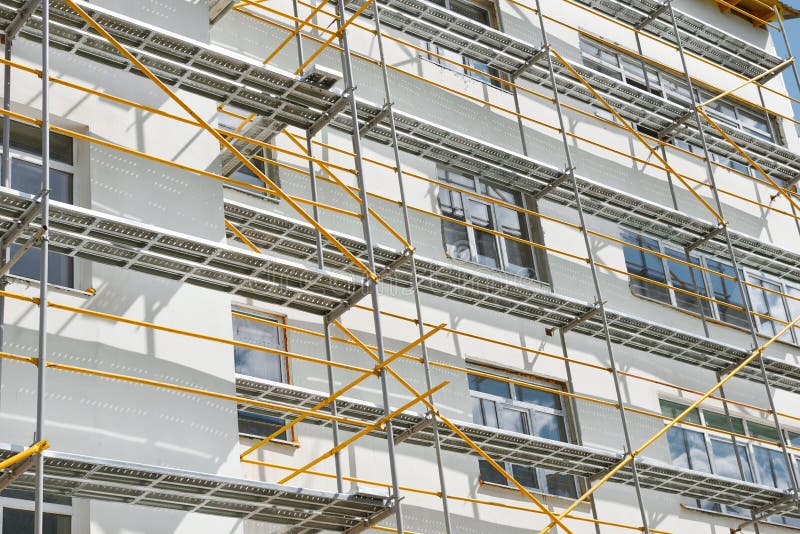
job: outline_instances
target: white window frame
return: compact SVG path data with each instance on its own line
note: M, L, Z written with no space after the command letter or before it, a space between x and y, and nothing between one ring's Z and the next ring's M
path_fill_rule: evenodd
M528 268L531 272L530 276L519 274L509 269L509 264L506 238L488 232L484 232L494 240L494 245L497 251L497 266L486 265L478 261L478 250L476 233L481 231L472 226L462 225L466 232L470 255L469 260L452 255L448 256L458 261L464 261L506 274L543 282L537 255L533 249L529 251L531 264ZM452 195L460 195L464 221L471 225L482 226L473 222L470 211L467 207L471 201L487 208L492 218L492 224L487 228L495 232L502 233L497 214L497 204L466 192L456 191L449 188L444 188ZM437 166L437 181L467 191L467 188L447 178L451 173L472 180L475 186L473 193L481 195L480 188L487 183L482 177L474 175L467 175L459 171L455 171L443 166ZM513 203L516 207L527 210L525 194L500 184L495 185L489 180L490 184L512 194L519 200L519 204ZM529 219L525 213L514 210L522 218L523 239L534 242L533 233ZM443 219L442 224L443 233L442 237L445 251L449 245L444 232L444 225L449 222ZM440 199L437 190L437 203L439 210L443 212ZM532 247L520 243L521 246Z
M750 268L740 266L740 275L745 282L763 285L754 280L759 279L780 286L780 293L791 294L794 290L795 296L800 297L800 285L793 285ZM673 288L664 287L669 296L669 302L667 302L631 291L635 296L672 307L692 314L699 315L699 311L678 306L677 293ZM686 298L692 298L698 300L703 300L702 308L709 306L711 313L709 318L736 328L746 328L741 325L725 321L720 316L719 308L721 304L686 295ZM634 229L622 226L621 231L640 235L657 242L659 246L658 252L667 255L666 248L680 250L680 246L674 246L669 242ZM704 253L693 251L689 257L699 259L702 268L709 268L706 261L715 261L726 265L731 268L730 262ZM710 273L695 269L694 273L703 284L707 292L707 296L714 298L710 277ZM800 329L792 327L779 341L800 346ZM777 295L781 300L781 308L782 316L771 315L777 319L783 319L788 317L787 323L792 317L787 298L782 295ZM746 285L746 291L748 303L752 307L755 300L763 290ZM674 285L670 273L666 258L655 257L661 264L668 285ZM760 328L763 321L770 321L753 315L758 333L769 338L775 333L769 331L764 331ZM779 330L786 325L775 323ZM629 287L632 285L633 278L629 278ZM687 261L682 256L680 260ZM646 284L645 280L638 282ZM797 305L800 310L800 300Z
M72 165L52 158L50 158L50 168L71 175L71 193L72 205L76 205L76 201L79 197L79 189L76 171L78 164L78 140L71 137ZM79 265L84 262L78 262L76 256L70 256L72 263L72 279L70 285L64 286L50 282L48 286L70 293L78 291L78 282L82 278ZM11 160L16 160L42 167L43 161L42 155L38 155L10 146L9 151ZM26 283L35 285L39 284L39 280L9 273L9 279L17 279ZM25 126L37 128L31 124L19 122ZM13 161L11 161L11 171L13 177ZM2 147L0 143L0 158L2 155Z
M718 472L713 453L712 441L717 440L733 445L732 436L709 426L706 420L706 412L710 412L720 416L727 417L721 411L704 408L696 408L700 423L704 428L698 428L678 422L675 426L684 430L702 434L704 439L705 449L709 464L711 473L720 476ZM783 461L782 450L779 446L768 445L762 442L736 436L736 446L744 447L747 455L747 463L750 468L750 480L757 484L773 487L771 483L760 482L755 466L755 448L757 447L776 452L781 452L781 461ZM688 507L702 511L737 517L744 517L728 509L729 505L713 503L699 499L691 499L696 502L696 506L689 505ZM770 428L777 433L777 429L764 420L756 421L741 415L731 413L730 418L741 421L745 436L752 437L749 424L756 424ZM798 477L800 477L800 454L788 451L790 459ZM800 434L800 429L787 428L781 424L781 431L786 444L790 439L790 434ZM677 399L667 396L660 396L658 400L663 400L684 406L688 406L685 399ZM701 502L705 502L719 506L719 510L709 510L702 507ZM769 523L793 528L797 526L765 520ZM738 434L733 427L731 431ZM669 421L664 421L665 426Z
M506 381L510 378L518 382L528 383L535 386L543 386L553 389L567 390L564 383L530 375L506 374L495 368L477 363L468 362L467 369L467 375L472 371L494 375L496 379L507 384L511 398L507 398L469 389L470 403L470 410L472 405L472 398L493 403L495 416L498 424L497 429L506 432L512 432L502 428L502 409L507 409L525 414L523 421L526 430L522 434L534 436L534 420L537 412L562 417L564 430L567 443L573 443L572 428L573 420L569 404L564 396L559 396L562 407L561 409L550 408L522 401L517 398L516 384ZM528 487L532 492L564 498L549 491L546 478L547 474L543 468L532 467L536 475L538 487ZM497 462L510 474L513 470L513 461ZM577 477L572 476L576 495L580 492L580 483ZM481 483L497 484L481 480Z
M22 499L0 496L0 531L2 531L3 519L3 513L6 508L26 511L31 512L35 512L35 504L33 500ZM76 518L74 514L72 505L59 504L43 502L43 513L61 515L70 517L70 529L71 533L76 534L77 530Z

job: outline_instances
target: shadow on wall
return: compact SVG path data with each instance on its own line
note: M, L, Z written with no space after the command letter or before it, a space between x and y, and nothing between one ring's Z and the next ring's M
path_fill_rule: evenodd
M213 473L226 461L238 442L235 404L187 393L64 371L51 369L48 375L46 436L54 450ZM101 343L55 335L50 336L50 361L70 365L229 394L233 393L232 381L150 355ZM26 444L32 436L35 417L36 372L33 365L4 361L3 376L3 441ZM7 351L19 354L36 354L37 333L33 330L7 325ZM230 359L232 369L233 358L230 348L220 345L211 352L197 355Z

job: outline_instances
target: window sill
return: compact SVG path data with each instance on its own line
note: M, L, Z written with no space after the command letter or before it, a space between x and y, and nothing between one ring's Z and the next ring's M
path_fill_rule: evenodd
M93 288L82 290L54 284L48 284L48 290L51 291L71 296L81 297L87 299L93 297L96 293ZM35 288L40 288L41 284L38 280L28 278L9 274L10 275L6 275L7 280L10 285L20 285L24 286L24 289Z
M291 441L280 439L273 439L268 443L271 444L278 445L284 447L289 447L297 449L301 447L300 441ZM261 436L252 434L240 433L238 437L246 439L251 439L257 441L263 440L267 436Z
M725 512L704 509L693 505L681 504L680 507L685 510L705 514L732 519L742 522L748 521L750 518L745 516L741 516ZM762 520L758 523L768 525L772 527L778 527L794 531L800 531L800 527L798 527Z
M564 507L571 505L575 499L547 493L533 488L526 488L531 494L553 500L555 504L563 504ZM519 494L523 493L519 489L513 486L489 482L479 479L479 487L496 488L502 490L506 490L512 493ZM585 502L590 502L592 497L588 497Z
M528 284L536 286L540 289L547 291L552 291L552 287L549 283L533 278L521 276L495 268L489 267L476 262L460 259L449 255L445 252L447 259L457 265L476 272L482 272L500 279L507 278L514 282L528 285Z

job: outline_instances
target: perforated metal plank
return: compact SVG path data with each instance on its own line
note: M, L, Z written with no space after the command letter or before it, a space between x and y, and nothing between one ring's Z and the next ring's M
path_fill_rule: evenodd
M682 44L689 51L699 56L721 65L748 78L752 78L780 64L780 58L704 21L698 19L678 9L674 10ZM579 2L634 27L640 24L659 8L661 2L654 0L576 0ZM677 42L668 12L663 12L650 23L641 30L673 44Z
M330 109L342 96L326 89L339 78L334 74L317 71L302 79L207 45L200 44L96 8L93 12L110 25L112 33L124 41L149 50L154 49L162 56L179 58L168 65L150 64L157 71L161 67L168 75L176 62L182 73L174 83L196 85L195 89L224 73L223 79L232 80L211 97L252 110L262 116L253 127L252 136L264 140L287 123L306 128L323 116L322 110ZM401 148L409 152L452 165L463 170L497 178L511 185L536 192L560 175L559 170L500 148L435 125L407 114L396 112ZM87 31L79 20L59 3L61 17L70 23L56 23L54 33L63 45L77 53L100 59L109 54L117 58L115 65L123 67L124 62L100 40ZM365 122L379 114L382 108L361 100L358 119ZM0 0L0 20L8 20L19 6L19 0ZM390 139L388 124L384 121L367 136L379 142L388 143ZM762 161L768 169L792 158L771 151L768 161ZM334 125L347 131L352 130L352 120L340 114L334 121ZM226 171L230 172L239 163L224 155ZM250 154L257 147L237 142L237 146ZM26 36L36 38L36 26L25 28ZM251 80L256 88L258 99L248 93ZM619 101L624 103L634 93L627 89ZM770 271L780 275L797 270L793 268ZM600 202L598 211L614 210L615 206L605 206ZM582 179L588 188L601 189L592 182ZM621 217L630 211L627 207L615 213ZM669 119L674 119L678 108L670 110ZM189 65L197 66L198 72L186 70ZM648 100L658 101L657 97L644 94ZM607 197L615 195L615 191L606 189ZM277 96L265 99L270 90ZM757 254L751 254L751 260L758 261ZM284 123L284 115L293 119ZM278 110L283 102L287 109ZM208 65L214 66L209 74ZM554 192L550 197L560 196Z
M553 293L546 286L528 279L437 261L415 255L420 290L430 294L537 321L549 326L562 326L593 308L590 304ZM616 343L716 372L725 370L747 357L748 353L734 346L607 309L611 339ZM226 217L235 223L254 243L265 251L283 254L306 260L314 259L316 252L314 229L303 222L228 200L225 204ZM775 386L800 393L800 367L764 355L769 378ZM401 251L377 245L374 251L377 264L384 267L396 260ZM573 329L577 332L599 338L603 337L600 318L596 316ZM327 265L348 271L352 269L339 252L326 245L324 251ZM334 231L335 236L362 259L366 254L364 241ZM384 281L404 287L411 286L409 266L403 266ZM761 382L760 370L752 364L740 372L739 377Z
M495 460L548 469L564 474L588 478L603 474L623 458L622 453L593 447L581 446L454 420L454 425ZM642 487L721 503L756 508L760 508L785 498L788 492L766 486L679 468L645 457L637 460ZM237 393L242 397L309 409L327 398L328 394L297 386L237 375ZM423 426L427 416L413 411L406 411L393 419L394 435L399 436L416 427L421 428L402 443L420 446L432 446L434 438L432 426ZM338 415L366 422L374 422L383 414L383 410L374 403L343 397L336 400ZM447 425L438 422L437 427L442 449L459 454L478 455L475 451ZM241 403L239 409L290 420L297 416L285 410L259 408ZM633 484L631 469L624 469L611 480L618 483ZM331 421L315 415L303 420L309 424L329 426ZM340 429L355 432L364 428L357 425L340 424ZM370 435L385 437L385 431L375 430ZM319 410L325 414L330 414L330 406Z
M46 494L107 501L254 520L284 525L283 532L299 534L326 531L345 531L388 509L387 499L381 496L364 493L348 494L327 492L209 474L79 455L67 454L49 450L44 452L44 486ZM11 489L31 490L35 487L34 468L12 483ZM23 449L0 443L0 458L6 458Z
M520 72L523 79L551 87L546 56L534 61L538 48L424 0L386 0L381 12L382 23L411 35L465 54L509 74ZM668 100L631 86L571 61L571 66L605 96L624 117L654 131L661 131L673 124L689 111ZM720 125L761 166L775 178L788 181L800 174L800 161L796 155L784 147L753 136L736 129ZM555 62L556 82L560 92L587 104L598 105L595 98L561 63ZM706 127L705 132L713 151L746 165L748 161L740 155L712 128ZM687 127L678 130L676 137L699 145L699 133L690 120ZM732 39L729 35L692 18L683 21L702 35L718 32ZM352 10L357 9L363 2L359 0L347 5ZM741 42L744 49L759 49ZM775 57L775 64L770 67L780 64L780 59Z
M318 111L327 109L341 98L340 94L328 90L341 78L338 74L317 67L301 77L226 50L161 29L80 0L76 2L166 84L259 114L270 121L270 127L277 131L287 125L306 124ZM54 48L92 59L112 68L139 73L136 69L61 0L51 0L51 43ZM4 27L11 21L22 2L18 0L1 0L0 5L0 26ZM21 35L29 39L41 40L41 17L38 10L22 30ZM238 164L226 159L226 166L230 172Z
M271 257L122 218L58 202L51 201L50 245L52 250L66 255L85 258L155 275L322 314L333 308L360 288L364 281L356 276L325 271L280 257ZM32 203L32 196L10 189L0 188L0 227L7 229ZM39 218L18 238L22 242L39 227Z

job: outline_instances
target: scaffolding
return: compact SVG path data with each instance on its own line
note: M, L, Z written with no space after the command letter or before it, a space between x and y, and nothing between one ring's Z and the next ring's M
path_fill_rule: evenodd
M543 516L535 528L543 534L578 522L655 534L642 490L655 490L747 509L751 517L738 530L778 514L800 520L798 479L781 421L800 418L777 411L775 389L800 394L800 365L764 353L786 333L799 328L800 316L787 321L753 310L746 293L753 287L797 302L800 298L743 279L740 265L800 283L800 254L728 227L723 196L800 223L800 158L789 148L717 121L705 109L744 88L757 90L764 111L766 93L791 99L764 84L789 68L800 88L795 58L777 56L673 7L669 0L557 0L612 22L636 37L637 50L628 50L547 15L547 6L508 0L536 18L540 42L530 43L424 0L359 0L312 4L294 0L292 16L257 0L208 0L211 25L234 13L288 33L262 63L78 0L0 0L4 44L3 155L0 189L0 325L9 300L39 308L37 357L0 352L0 359L37 367L36 433L30 448L0 444L0 486L35 491L36 533L42 533L44 494L63 495L277 523L288 532L404 531L403 493L425 494L440 501L445 532L453 532L449 502L509 506L448 491L443 452L481 457L531 503L524 510ZM48 449L45 415L46 379L52 372L81 374L232 402L238 410L286 420L286 424L239 455L241 463L287 471L276 484L65 453ZM585 446L578 425L574 444L451 419L439 410L435 397L449 382L433 383L431 368L462 374L475 371L429 358L427 342L442 331L493 345L511 345L473 332L424 321L421 293L528 320L559 336L561 355L515 345L518 350L564 363L568 390L525 385L564 397L578 417L577 400L617 411L623 433L618 449ZM262 319L257 321L324 340L324 356L289 352L52 301L48 281L48 250L309 313L319 318L321 332ZM50 199L49 144L52 132L265 195L290 207L295 217L225 198L226 237L243 245L221 243ZM47 358L49 309L272 354L326 367L327 392L237 374L234 394L66 364ZM426 258L414 248L411 212L466 226L470 224L407 203L405 186L414 179L488 201L580 234L583 250L564 250L495 230L475 229L587 266L594 292L584 301L556 293L546 284ZM725 387L735 376L763 386L768 407L744 406L771 418L780 439L760 441L781 450L792 487L779 488L747 480L735 440L753 438L714 429L732 439L741 479L684 469L641 455L676 424L709 429L684 419L708 398L721 402L731 423ZM53 84L195 127L220 142L221 173L193 167L49 123L49 90ZM669 47L679 61L691 104L685 106L564 57L549 41L553 25L586 35L633 57L643 58L642 39ZM389 72L483 104L518 121L521 154L395 108ZM704 392L662 382L696 399L675 418L649 412L626 403L621 380L655 380L619 369L615 353L621 346L714 372L718 383ZM674 179L704 218L658 204L586 177L572 153L582 143L667 174L671 192ZM605 301L601 271L661 286L697 300L703 336L617 310ZM184 115L170 113L50 75L50 47L148 78ZM703 270L735 284L740 306L696 291L650 280L603 263L596 256L591 240L627 246L687 266L693 277ZM384 54L385 39L495 81L514 95L514 110L442 85L388 63ZM401 153L424 158L575 210L577 223L546 215L405 170ZM332 448L303 466L288 466L252 459L251 455L298 423L330 428ZM10 132L12 119L41 128L43 161L40 193L32 195L11 188ZM503 461L579 477L582 495L558 513L502 466ZM386 442L389 481L364 480L344 474L340 453L366 435ZM439 485L435 491L401 485L397 447L433 447ZM592 495L608 481L634 488L641 522L624 523L600 518ZM752 346L743 347L713 339L703 304L707 302L743 313ZM639 247L589 227L589 215L661 238L683 249L683 260ZM774 0L716 1L719 7L778 30L789 47L782 18L792 9ZM42 249L38 298L7 291L7 273L33 246ZM624 153L568 130L570 112L625 134L636 148ZM11 109L11 75L41 77L41 119ZM534 159L524 133L529 124L555 133L564 152L563 169ZM702 102L688 62L712 65L737 81L735 87ZM575 391L570 376L576 366L591 368L612 380L613 401ZM786 207L747 198L718 184L721 169L774 191ZM358 96L353 60L379 67L384 102L373 103ZM177 91L198 94L241 123L233 132L212 126ZM572 333L603 340L608 367L570 356L566 336ZM308 176L311 199L288 194L256 161ZM386 310L380 296L381 285L411 289L413 317ZM384 347L385 321L412 323L419 334L398 351ZM365 179L373 166L397 178L397 199L371 193ZM14 61L11 45L18 37L42 43L40 68ZM643 444L633 443L628 420L631 413L661 421L664 426ZM365 342L343 324L342 317L355 311L370 314L374 346ZM522 113L519 95L550 105L558 120L554 125ZM357 30L371 34L377 42L378 59L351 50L348 35ZM336 479L335 493L295 487L289 483L300 474ZM324 227L322 211L360 222L361 237ZM335 186L358 207L354 211L321 201L318 183ZM669 162L677 154L698 159L705 167L705 178L684 175ZM334 343L358 348L371 363L364 367L335 360ZM693 250L728 259L733 275L692 263ZM380 402L370 403L346 394L372 377L379 380ZM402 359L420 364L424 377L420 391L395 369ZM291 73L270 64L279 52L294 41L298 69ZM418 39L482 63L489 73L404 39ZM391 162L370 159L362 149L362 139L391 147ZM383 202L399 208L404 228L395 230L373 206ZM350 137L349 149L317 139L326 128ZM314 64L317 57L338 51L342 74ZM306 169L259 155L265 147L305 163ZM264 183L258 187L230 177L243 166ZM408 401L398 407L389 397L389 383L402 386ZM375 493L346 493L344 480L378 488ZM756 319L782 325L773 337L759 334ZM314 155L319 148L352 161L352 168ZM747 175L715 160L714 153L755 170ZM356 378L337 389L334 372L355 373ZM614 120L594 116L578 104L605 109ZM326 458L334 458L334 474L313 469ZM676 140L702 147L696 155L674 145ZM394 243L378 243L374 228L387 231ZM290 142L291 150L275 144L280 135ZM591 515L576 511L588 499ZM325 17L336 23L334 29L318 22Z

